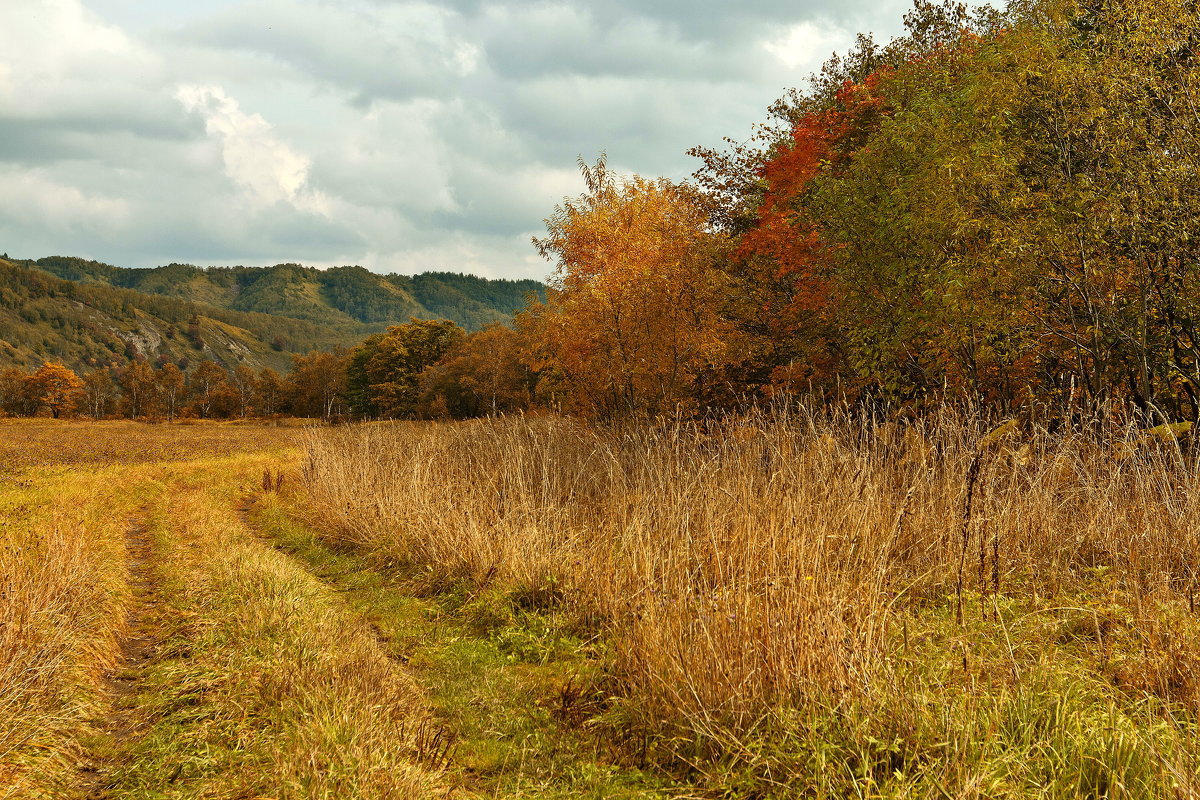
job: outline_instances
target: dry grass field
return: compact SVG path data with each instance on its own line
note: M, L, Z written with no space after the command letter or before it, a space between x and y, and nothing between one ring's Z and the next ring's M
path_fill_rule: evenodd
M36 467L124 465L223 456L298 445L300 438L300 421L285 421L281 424L244 423L191 420L186 424L149 424L124 420L104 421L0 418L0 475Z
M293 797L408 797L444 795L435 749L424 738L426 716L417 685L388 659L370 629L348 612L330 589L256 535L243 512L263 490L264 474L283 475L296 457L294 430L259 426L182 426L27 421L0 425L6 468L0 481L0 798Z
M438 426L401 424L320 431L312 436L302 475L321 526L341 541L409 571L431 593L461 583L505 594L516 607L555 608L600 664L583 683L564 688L580 718L631 753L716 797L1194 797L1200 790L1200 624L1196 613L1200 468L1195 452L1168 432L1110 420L1059 432L1015 422L995 430L978 419L949 414L914 425L872 425L844 416L798 414L741 419L713 428L671 424L601 430L558 419L516 419Z
M603 428L557 418L513 418L454 424L377 424L328 428L25 421L0 427L0 798L887 798L1188 798L1200 795L1200 622L1197 617L1200 462L1186 437L1113 419L1056 431L1029 421L999 427L952 413L913 424L873 424L843 415L789 412L702 426L675 423Z

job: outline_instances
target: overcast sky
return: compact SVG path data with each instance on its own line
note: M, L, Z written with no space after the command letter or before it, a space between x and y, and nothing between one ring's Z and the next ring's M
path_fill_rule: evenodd
M833 51L844 51L860 29L885 39L897 33L909 0L630 0L545 2L462 0L428 3L381 0L0 0L0 250L16 257L76 255L126 266L154 266L176 261L207 265L263 265L292 261L318 266L358 264L379 272L463 271L494 277L545 277L551 268L528 243L561 198L583 191L575 160L607 151L611 166L623 172L684 178L697 167L687 148L748 136L772 100L804 80Z

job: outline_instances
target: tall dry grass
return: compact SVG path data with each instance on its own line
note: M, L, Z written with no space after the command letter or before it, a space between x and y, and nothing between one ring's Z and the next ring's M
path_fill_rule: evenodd
M123 533L131 502L112 475L92 475L69 480L31 477L14 488L0 486L0 797L54 796L73 781L79 753L78 737L96 711L101 676L118 658L117 640L129 595L124 570ZM104 497L103 508L88 501Z
M968 666L968 630L983 618L996 620L981 635L997 640L1027 636L1028 658L1037 661L1040 635L1050 644L1077 640L1039 625L1045 612L1103 650L1109 679L1123 688L1195 710L1200 699L1200 646L1183 634L1196 603L1200 461L1171 435L1152 435L1134 421L1109 418L1052 433L1045 426L1011 424L998 430L978 416L951 412L910 424L878 424L843 413L789 412L756 414L709 427L683 423L599 428L559 418L514 418L444 425L380 424L313 432L303 478L326 528L345 540L424 574L431 583L461 580L509 585L521 597L561 602L604 633L621 690L646 717L717 737L751 730L781 709L821 703L896 701L896 659L935 634L948 664ZM1126 651L1114 654L1109 629L1125 630ZM1019 647L1009 640L1005 658L1016 664ZM996 670L1019 681L1024 667ZM1061 611L1104 595L1079 613Z

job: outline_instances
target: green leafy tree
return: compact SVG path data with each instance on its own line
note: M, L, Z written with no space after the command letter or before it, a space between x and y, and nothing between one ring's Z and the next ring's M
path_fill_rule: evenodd
M436 363L462 341L465 334L455 323L445 320L430 321L413 319L407 324L389 327L385 333L370 337L353 352L348 360L345 385L352 412L358 415L403 418L415 416L417 412L421 373Z

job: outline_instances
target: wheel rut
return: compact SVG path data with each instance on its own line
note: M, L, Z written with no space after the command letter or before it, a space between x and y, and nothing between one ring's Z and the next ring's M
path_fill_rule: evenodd
M130 519L125 535L126 567L132 597L119 643L119 660L103 679L102 687L110 712L96 722L99 736L90 758L81 767L81 796L87 800L105 800L110 797L112 771L123 751L143 734L151 721L136 703L147 665L154 659L160 642L155 623L155 616L159 600L159 587L153 566L153 546L143 513Z
M254 521L252 515L260 497L253 495L247 495L236 505L236 510L242 523L251 534L266 546L281 554L300 567L315 580L335 593L341 594L345 590L318 575L300 559L262 531ZM357 612L349 610L367 626L381 651L390 660L402 666L409 663L408 657L395 651L391 637L383 630L377 622ZM264 486L268 486L268 478L264 476Z

